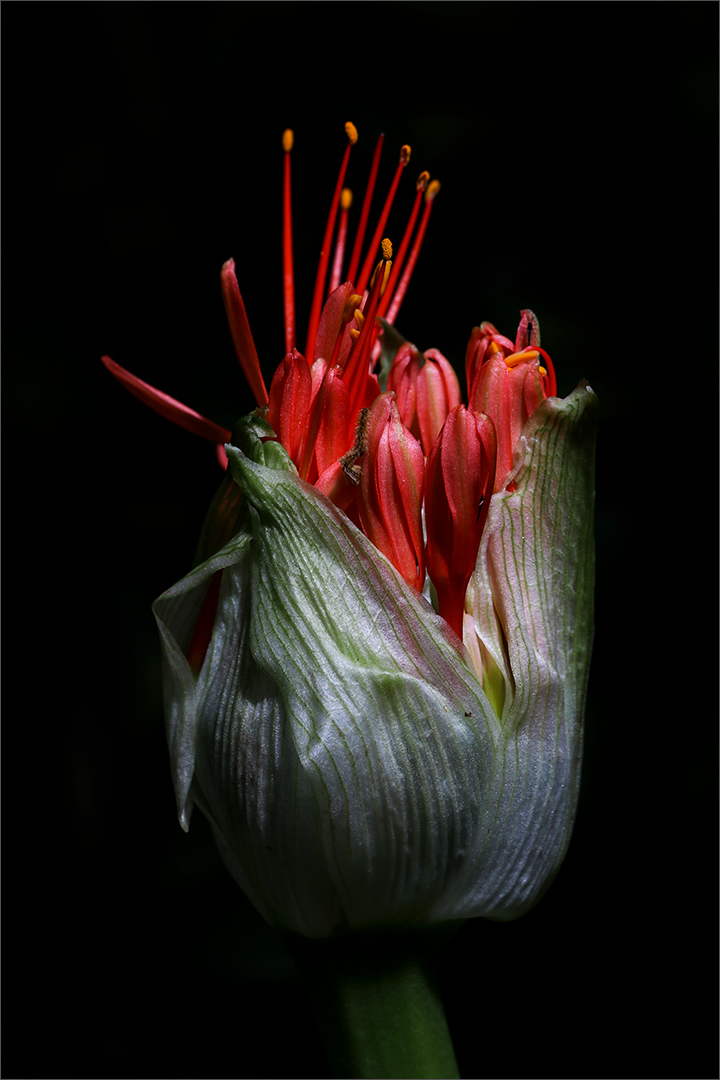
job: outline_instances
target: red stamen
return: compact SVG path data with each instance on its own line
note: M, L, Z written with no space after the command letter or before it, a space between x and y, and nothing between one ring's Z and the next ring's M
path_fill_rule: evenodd
M347 279L354 283L356 275L368 220L371 201L378 173L380 158L384 141L384 134L380 134L376 144L369 178L364 197L359 224L353 248Z
M401 149L399 162L376 228L357 283L357 292L361 294L365 291L373 262L376 256L377 249L384 231L387 220L401 176L410 158L410 146L404 145Z
M533 348L542 355L546 362L547 376L541 376L546 397L557 396L557 384L555 371L553 363L547 351L538 345L534 345Z
M221 272L221 284L226 312L234 345L242 370L259 406L264 407L268 401L268 396L261 371L259 360L236 277L234 260L230 258L223 266Z
M319 323L323 300L325 293L324 288L330 252L330 246L351 148L357 140L357 131L352 123L348 122L345 127L348 140L336 185L325 230L319 261L311 309L305 353L306 357L312 362L317 331Z
M329 295L338 288L341 282L342 267L345 251L348 226L348 211L352 204L352 191L348 188L343 188L341 195L341 207L339 224L329 290Z
M369 376L369 363L373 345L377 335L376 316L378 304L387 282L391 266L390 259L393 250L388 239L382 241L382 260L377 266L370 284L370 290L362 311L362 327L349 353L343 372L343 381L348 389L350 400L350 424L354 426L358 411L363 404Z
M186 430L216 443L230 442L231 432L209 420L170 396L139 379L115 362L108 356L102 356L102 362L112 375L135 396L149 407L175 424Z
M440 189L440 181L434 180L429 184L425 193L425 208L414 244L400 282L393 297L386 316L386 321L392 325L396 318L408 287L420 252L435 197Z
M408 221L398 253L394 259L392 272L389 282L378 309L378 317L384 317L392 299L398 278L402 269L409 244L417 219L423 195L430 178L428 171L423 171L418 178L416 195L410 217Z
M291 352L296 343L294 272L292 232L291 165L290 153L294 140L292 129L288 129L283 133L284 164L283 187L283 284L285 339L285 352Z

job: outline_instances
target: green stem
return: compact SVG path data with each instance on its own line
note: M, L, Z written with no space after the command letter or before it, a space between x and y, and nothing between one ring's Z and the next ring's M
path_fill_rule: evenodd
M459 1072L436 979L436 968L445 943L460 923L451 923L423 931L382 931L349 933L330 939L317 940L294 937L285 938L310 994L333 1075L350 1078L459 1078Z

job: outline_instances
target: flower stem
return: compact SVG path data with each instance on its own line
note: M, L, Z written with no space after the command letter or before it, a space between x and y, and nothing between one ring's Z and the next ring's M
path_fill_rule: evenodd
M293 937L285 938L311 998L332 1072L335 1077L362 1078L456 1078L460 1076L436 978L436 971L443 947L461 923L449 923L426 930L357 932L322 940Z

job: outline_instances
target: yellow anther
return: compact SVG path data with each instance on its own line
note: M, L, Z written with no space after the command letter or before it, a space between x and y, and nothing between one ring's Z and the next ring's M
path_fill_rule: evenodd
M416 191L424 190L427 186L430 180L430 174L425 169L418 177L416 183Z
M523 362L536 359L540 354L535 350L528 350L521 352L512 354L504 358L508 368L512 368Z
M347 188L343 188L341 193L341 197L340 202L341 208L346 210L351 207L353 198L351 189Z
M347 300L343 309L342 320L343 324L350 322L356 314L357 310L362 305L362 297L357 294L352 294Z
M389 239L386 238L382 240L381 245L382 255L383 259L387 260L392 258L392 245Z
M362 329L365 317L362 311L356 310L354 313L354 318L358 331Z
M345 131L352 146L357 142L358 138L358 134L357 130L355 126L352 122L347 122L345 125Z
M426 203L433 200L439 191L441 186L439 180L434 180L429 183L426 190L424 198Z
M543 377L547 375L547 371L541 364L538 369L539 374Z
M282 141L283 148L286 152L292 150L294 142L294 133L292 129L288 128L283 132Z
M351 327L350 332L350 336L353 343L357 341L360 335L360 331Z
M403 166L407 165L410 159L411 153L411 147L405 143L401 148L400 155L400 162Z

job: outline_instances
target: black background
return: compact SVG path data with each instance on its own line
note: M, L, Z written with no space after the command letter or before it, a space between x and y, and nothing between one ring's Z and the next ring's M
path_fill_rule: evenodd
M349 118L361 132L347 181L360 193L377 133L387 133L379 191L389 183L400 144L412 144L411 178L424 167L442 181L426 244L397 327L422 348L436 346L460 368L470 328L486 317L512 337L522 306L535 309L564 396L585 376L601 400L597 485L597 614L582 792L571 849L554 885L533 913L514 924L467 923L448 958L444 979L448 1013L464 1077L708 1077L717 1075L716 1046L716 593L715 516L717 440L717 5L708 3L585 4L429 3L4 4L4 261L4 889L3 1074L7 1077L311 1077L327 1075L307 1001L288 956L227 875L199 813L186 837L177 824L163 731L152 599L185 573L219 473L212 448L141 407L99 365L102 352L227 427L252 405L234 356L217 283L221 264L232 254L267 382L283 353L280 253L282 130L292 125L297 293L302 338L322 231ZM413 194L407 177L387 234L397 237Z

